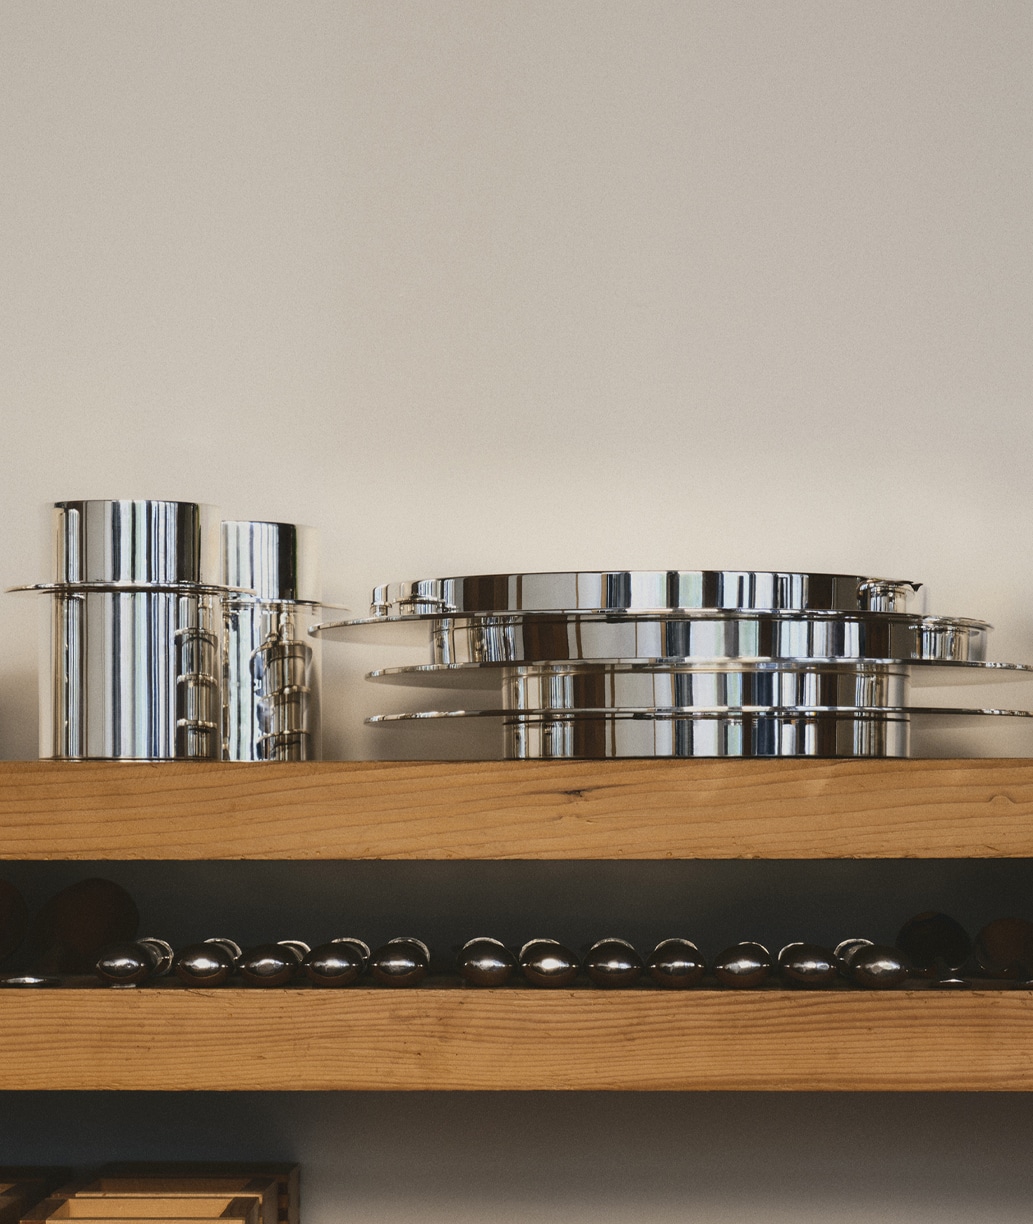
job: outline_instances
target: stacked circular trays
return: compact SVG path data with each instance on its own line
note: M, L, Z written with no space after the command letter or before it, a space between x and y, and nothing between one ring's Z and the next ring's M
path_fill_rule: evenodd
M748 756L907 757L912 725L956 726L961 719L1032 718L1030 711L922 705L911 700L913 687L1031 676L1031 666L984 661L990 625L982 621L926 615L918 609L920 583L843 575L749 571L588 571L437 578L391 584L374 589L369 618L316 624L310 632L347 641L429 643L429 661L370 672L371 681L451 690L493 690L496 696L473 707L377 715L366 721L380 725L433 724L442 720L491 719L500 729L499 755L507 759Z

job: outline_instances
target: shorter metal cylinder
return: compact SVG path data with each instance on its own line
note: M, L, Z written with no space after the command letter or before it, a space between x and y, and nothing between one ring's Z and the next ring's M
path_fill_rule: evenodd
M222 524L223 579L228 589L223 604L223 720L224 758L231 760L303 760L319 758L319 642L306 636L308 622L314 619L321 601L316 530L302 525L270 522L227 521Z

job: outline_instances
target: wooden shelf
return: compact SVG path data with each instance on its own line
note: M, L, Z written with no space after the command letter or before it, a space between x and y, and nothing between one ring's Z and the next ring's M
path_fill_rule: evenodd
M290 765L199 763L163 764L0 762L0 859L740 859L1033 857L1033 759L881 761L667 761L452 763L343 762Z
M797 992L534 990L519 987L493 991L431 986L415 990L194 990L162 985L137 991L76 988L0 992L0 1089L275 1090L546 1089L661 1090L1033 1090L1033 994L1028 991ZM0 857L11 859L745 859L1033 857L1033 760L345 763L291 765L51 763L0 763Z
M1028 991L902 992L693 992L504 989L492 991L425 988L414 990L187 990L183 989L6 991L0 997L0 1089L259 1090L1033 1090L1033 998Z

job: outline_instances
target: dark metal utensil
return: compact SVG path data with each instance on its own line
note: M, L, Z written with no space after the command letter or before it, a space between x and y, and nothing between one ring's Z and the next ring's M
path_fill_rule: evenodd
M579 974L579 960L574 952L552 939L534 939L524 944L519 953L518 959L521 970L526 980L536 987L557 988L570 986Z
M874 946L872 941L864 938L849 938L838 943L833 951L833 958L841 975L847 979L851 980L851 962L853 958L861 949Z
M311 950L304 942L287 940L272 944L260 945L246 951L240 959L238 966L240 976L246 985L257 987L276 987L286 985L296 976L304 957Z
M904 983L911 976L912 970L907 956L900 949L884 945L869 944L859 946L851 952L847 963L851 981L865 989L892 989Z
M706 968L705 961L697 946L688 939L674 937L660 941L647 959L648 976L659 986L668 989L685 989L698 985L704 975Z
M466 981L475 986L484 987L496 987L504 985L511 977L517 967L516 956L500 941L490 937L476 937L466 942L458 952L456 964L457 972Z
M180 980L192 987L214 987L223 985L231 977L242 954L240 947L232 940L220 937L213 937L202 942L184 947L176 955L173 962L173 971Z
M748 989L758 987L768 980L773 970L773 964L770 952L763 945L749 941L743 941L723 951L715 960L713 966L713 974L722 985L739 989Z
M395 987L410 987L418 985L426 975L429 968L430 953L426 943L411 937L396 937L372 953L369 960L370 974L378 984Z
M781 978L788 985L807 988L821 988L832 984L840 974L834 954L830 949L813 943L795 942L784 946L778 954L777 963Z
M340 937L312 949L303 959L302 966L307 979L319 987L336 988L350 985L357 981L365 970L370 958L370 949L362 940L349 937Z
M633 946L628 941L618 938L607 938L595 942L585 955L584 967L589 980L595 985L606 988L619 988L633 985L641 976L643 969L642 960Z
M173 950L167 942L154 938L145 938L136 941L111 945L102 951L95 964L95 974L109 986L124 988L137 986L169 972L174 958Z

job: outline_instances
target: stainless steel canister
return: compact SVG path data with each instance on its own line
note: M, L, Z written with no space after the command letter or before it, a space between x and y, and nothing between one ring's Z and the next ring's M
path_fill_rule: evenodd
M306 635L307 625L321 604L317 530L297 524L254 521L227 521L222 524L223 581L228 589L223 602L222 648L223 710L223 756L229 760L316 760L320 754L319 715L319 643Z
M219 604L218 571L218 515L215 508L188 502L152 500L87 500L55 502L52 513L53 581L30 589L49 594L43 626L44 652L50 667L40 667L40 754L42 758L163 760L181 758L218 758L221 745L217 618Z

